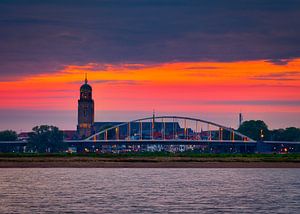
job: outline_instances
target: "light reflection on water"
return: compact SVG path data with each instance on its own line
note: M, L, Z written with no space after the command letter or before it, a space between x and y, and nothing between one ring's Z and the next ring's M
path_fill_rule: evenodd
M219 213L300 213L300 169L93 169L73 169L54 168L50 169L0 169L0 213Z

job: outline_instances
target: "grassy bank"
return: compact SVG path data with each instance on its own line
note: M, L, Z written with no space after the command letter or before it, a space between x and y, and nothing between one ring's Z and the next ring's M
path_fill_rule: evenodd
M155 152L144 152L142 153L135 153L113 154L97 154L93 153L81 154L73 154L59 153L55 154L37 153L0 153L0 162L58 162L63 161L72 162L300 162L300 154L205 154L190 152L177 153Z

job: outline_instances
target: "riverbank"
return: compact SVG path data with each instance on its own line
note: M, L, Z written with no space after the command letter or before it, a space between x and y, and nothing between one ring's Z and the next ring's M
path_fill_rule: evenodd
M181 154L177 155L171 154L158 154L155 156L152 154L148 156L146 154L124 155L77 155L55 154L0 154L0 168L58 168L56 167L65 168L300 168L300 154L296 154L280 155L276 154L272 155L254 154L249 155L231 154L222 154L218 155L214 154L198 154L194 155Z
M152 163L146 162L148 163L142 162L69 162L58 161L54 162L0 162L0 168L300 168L300 163L293 163L281 162L277 163L261 162L215 162L166 162Z

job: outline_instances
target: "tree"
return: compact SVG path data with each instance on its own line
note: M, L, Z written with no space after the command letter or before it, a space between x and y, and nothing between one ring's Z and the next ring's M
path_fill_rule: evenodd
M251 121L246 121L242 123L238 130L241 133L255 140L260 140L261 138L261 129L263 134L264 135L263 140L265 140L269 139L270 133L270 132L267 126L264 121L258 120L249 120Z
M29 134L29 139L27 147L27 150L31 151L44 153L45 152L61 152L66 150L67 148L67 144L63 142L63 132L61 131L56 127L55 126L41 125L42 126L37 126L32 129L34 131Z
M15 131L9 130L3 130L5 131L0 131L0 141L13 141L17 140L17 133Z
M283 141L284 139L284 135L285 129L274 129L276 130L272 130L271 133L271 140L274 141Z
M290 128L286 128L284 134L284 140L287 141L300 141L300 129L293 127L288 127Z
M271 139L275 141L300 141L300 129L298 128L292 127L288 127L290 128L282 129L273 130L271 133L272 138Z

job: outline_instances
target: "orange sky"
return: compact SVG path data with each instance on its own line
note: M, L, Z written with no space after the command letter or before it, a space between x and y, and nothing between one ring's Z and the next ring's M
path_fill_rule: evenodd
M67 65L64 69L52 73L35 76L28 76L11 82L0 82L0 99L6 101L1 103L0 109L60 110L76 110L80 86L83 82L85 72L87 72L89 81L93 88L93 95L95 102L95 106L98 111L146 111L151 112L154 107L157 111L174 113L179 112L197 112L201 114L208 112L272 112L279 112L300 113L300 59L291 60L287 65L277 65L263 60L257 61L227 62L179 62L149 65L137 64L120 64L116 65L104 64L100 65L91 63L81 66Z
M7 101L1 104L1 108L21 108L38 109L42 107L48 109L76 109L77 104L75 100L78 96L78 90L84 79L84 73L88 72L88 79L94 90L94 98L97 104L97 108L105 110L145 110L149 108L156 107L167 109L171 106L176 109L182 108L195 111L200 110L227 109L231 100L236 105L241 105L259 111L262 105L249 104L237 101L273 101L270 111L274 110L291 111L297 111L299 106L291 106L287 105L279 106L274 101L299 101L300 83L300 59L296 59L285 65L276 65L263 61L254 61L223 63L215 62L166 63L149 66L138 64L104 65L90 64L83 66L66 66L63 70L50 74L26 77L22 79L10 82L0 82L0 98ZM236 110L232 106L230 110Z

